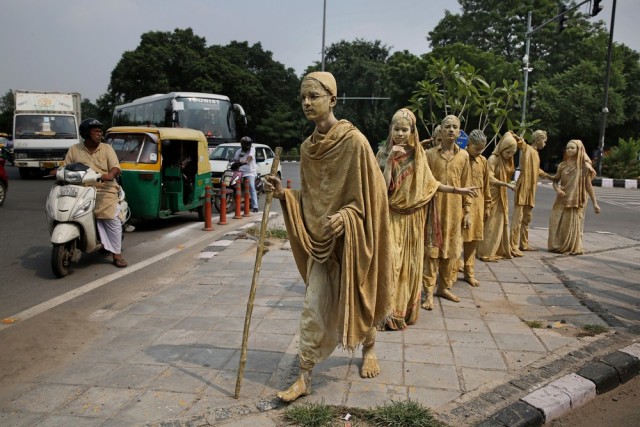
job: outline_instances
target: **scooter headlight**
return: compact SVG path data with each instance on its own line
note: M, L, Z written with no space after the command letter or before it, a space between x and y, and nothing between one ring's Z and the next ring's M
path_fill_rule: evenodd
M79 172L75 171L70 171L65 169L64 172L64 181L68 183L75 184L81 184L82 182L82 176L84 175Z
M77 204L71 215L71 219L76 219L84 215L93 211L93 206L95 201L93 197L88 197L80 203Z

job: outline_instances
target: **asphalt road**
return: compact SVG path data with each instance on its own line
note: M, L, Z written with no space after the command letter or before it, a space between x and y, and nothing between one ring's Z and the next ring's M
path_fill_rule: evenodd
M9 316L113 273L117 270L110 263L110 257L97 254L84 255L80 263L74 265L74 274L62 279L55 279L50 267L51 249L44 207L48 192L52 185L52 179L21 180L15 167L8 166L10 181L8 197L0 213L0 319ZM198 223L196 213L186 213L170 220L158 221L140 226L132 233L126 233L122 251L130 265L142 262L178 246L197 240L202 236L202 223ZM637 225L637 216L640 209L640 190L596 187L596 193L603 212L599 215L595 215L591 206L587 210L585 230L620 234L640 241L640 229ZM549 215L555 194L548 181L543 181L539 186L536 206L533 212L532 227L547 228ZM285 162L283 166L283 185L289 180L292 188L300 188L299 163ZM279 203L274 203L271 209L277 213L280 209ZM181 255L174 255L170 261L179 260ZM593 251L598 248L586 248Z

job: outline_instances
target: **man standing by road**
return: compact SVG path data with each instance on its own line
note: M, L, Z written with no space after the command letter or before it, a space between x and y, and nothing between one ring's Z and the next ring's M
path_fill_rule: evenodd
M511 227L511 252L517 254L521 251L531 251L536 249L529 246L529 227L532 217L532 210L535 204L535 199L538 181L538 176L547 177L546 173L540 169L540 160L538 152L544 148L547 140L547 133L543 130L535 130L532 135L533 143L529 146L523 138L518 138L517 144L520 151L520 173L516 183L514 199L514 210Z
M236 151L234 156L234 160L240 162L239 170L243 173L243 180L248 179L250 196L250 202L251 212L258 212L258 199L255 184L257 172L257 163L255 157L255 147L253 147L251 137L245 136L240 140L241 149Z
M94 184L97 190L95 208L94 212L100 239L104 249L112 253L113 263L118 269L128 266L121 254L122 230L122 218L120 217L119 186L115 180L120 175L121 171L117 156L111 145L103 143L102 123L95 119L89 117L79 125L79 134L85 140L70 147L64 160L64 164L81 163L86 165L101 174L102 182Z
M327 72L312 72L303 78L300 95L304 115L316 125L314 133L302 143L300 164L301 190L283 189L278 177L268 176L265 191L273 191L275 197L281 200L282 209L295 261L307 288L300 323L299 355L300 373L298 379L286 390L278 393L278 397L284 401L292 401L311 392L311 371L315 365L330 356L337 345L351 352L362 344L363 359L360 374L364 378L378 376L380 369L374 350L376 329L391 313L391 247L387 230L389 215L385 181L368 141L356 127L346 120L337 120L333 112L337 99L337 86L333 75Z
M453 193L440 193L435 200L439 219L439 227L442 238L441 247L436 246L434 241L425 248L423 274L423 288L427 297L422 305L422 309L433 310L433 294L437 284L436 295L454 302L460 302L459 298L450 291L457 275L459 257L462 252L462 228L470 225L470 201L467 195L461 196ZM426 151L427 160L435 179L442 184L450 185L455 189L459 187L470 187L471 177L468 153L457 145L456 141L460 133L460 122L457 116L449 115L442 120L440 134L442 139L441 144Z

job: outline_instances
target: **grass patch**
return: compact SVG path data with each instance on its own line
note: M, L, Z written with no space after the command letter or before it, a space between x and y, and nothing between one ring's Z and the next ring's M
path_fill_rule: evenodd
M267 238L286 240L288 239L288 234L286 228L281 228L267 228L265 236ZM245 232L250 235L255 237L259 237L260 233L260 227L255 226L248 228Z
M365 415L365 419L377 426L402 427L444 427L445 425L434 418L430 411L417 402L410 400L396 402L394 401L390 404L370 409Z
M533 320L531 321L524 321L525 324L531 328L541 328L543 327L543 323L541 321L537 320Z
M446 427L446 424L440 422L434 418L429 409L414 401L406 400L392 403L379 407L367 409L339 407L318 403L307 403L289 406L283 413L284 420L293 425L304 427L342 426L349 425L353 427ZM347 414L351 415L347 421L343 418Z
M337 409L332 406L321 403L305 403L303 404L297 404L289 406L284 412L284 418L286 421L302 427L318 427L331 426L335 421L339 419L339 414Z
M583 331L579 336L595 336L604 333L608 331L608 327L596 324L587 324L582 327Z

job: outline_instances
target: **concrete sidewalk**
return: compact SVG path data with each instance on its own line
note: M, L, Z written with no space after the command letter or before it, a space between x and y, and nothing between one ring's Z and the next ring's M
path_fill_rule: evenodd
M243 327L256 253L256 239L239 230L209 244L170 286L102 320L105 331L70 363L27 383L6 385L8 398L0 400L0 425L22 426L257 425L281 425L279 409L285 407L275 397L276 391L287 387L297 374L297 331L305 289L286 241L274 241L263 258L251 324L247 361L239 400L234 397ZM533 392L620 348L633 348L640 323L640 243L617 235L587 232L583 243L589 253L576 257L551 254L543 250L497 263L476 262L476 272L482 286L473 289L459 279L452 291L462 298L458 304L437 298L433 312L421 311L418 323L401 332L379 332L376 349L383 373L375 379L359 378L360 352L354 355L338 350L314 370L312 395L297 400L365 408L405 399L413 399L432 409L440 419L452 425L503 425L495 415L526 398ZM583 336L583 325L606 325L610 331L593 337ZM531 230L532 245L545 248L547 229ZM273 214L270 228L284 228L280 214ZM549 419L560 414L535 407Z

